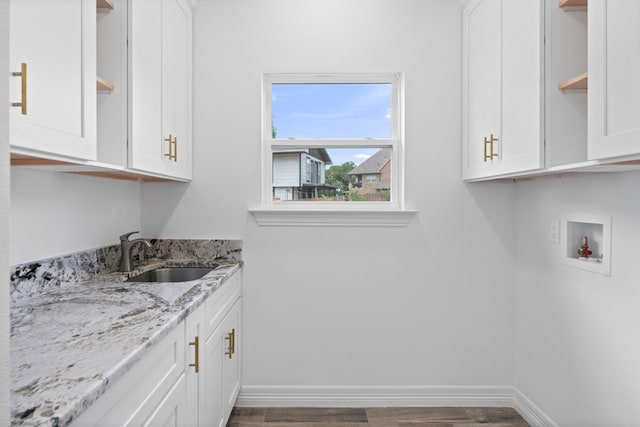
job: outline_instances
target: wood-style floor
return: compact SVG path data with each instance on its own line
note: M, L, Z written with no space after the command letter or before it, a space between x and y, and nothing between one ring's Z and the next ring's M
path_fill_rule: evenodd
M226 427L355 427L362 426L391 427L416 427L420 426L431 427L529 427L529 425L514 409L508 408L454 407L404 408L291 408L243 408L235 407Z

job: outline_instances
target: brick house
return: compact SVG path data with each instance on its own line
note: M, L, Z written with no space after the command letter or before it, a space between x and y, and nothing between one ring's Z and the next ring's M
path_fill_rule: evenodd
M352 186L359 189L359 193L366 196L368 200L376 201L383 200L382 193L385 191L390 191L391 171L391 148L383 148L348 173L352 176L353 182Z

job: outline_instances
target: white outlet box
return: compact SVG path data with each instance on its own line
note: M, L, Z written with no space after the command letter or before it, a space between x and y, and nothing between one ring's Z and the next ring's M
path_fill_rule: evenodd
M561 243L563 264L601 274L607 276L611 276L611 224L612 220L610 216L602 216L572 215L563 217L561 228ZM580 246L580 241L582 236L587 236L589 243L589 248L594 253L586 259L579 257L577 251Z

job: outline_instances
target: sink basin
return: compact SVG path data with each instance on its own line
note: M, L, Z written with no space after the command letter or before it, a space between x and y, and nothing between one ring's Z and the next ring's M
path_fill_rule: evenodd
M169 267L154 269L128 279L125 282L184 282L199 279L216 268L215 267Z

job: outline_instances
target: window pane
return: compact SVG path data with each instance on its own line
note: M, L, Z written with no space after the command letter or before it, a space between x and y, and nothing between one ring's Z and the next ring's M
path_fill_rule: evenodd
M274 149L272 160L272 193L273 201L280 202L305 200L314 201L342 202L347 201L391 201L391 148L382 147L368 148L316 148L294 149Z
M272 88L272 128L275 138L391 138L391 97L392 85L388 83L347 83L339 84L315 83L289 84L273 83Z

